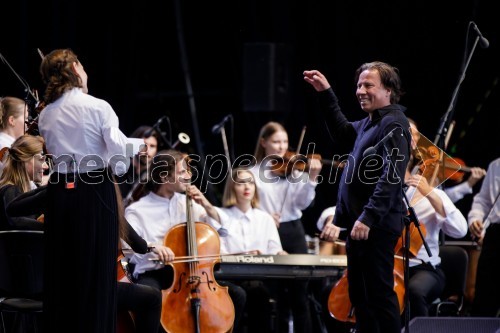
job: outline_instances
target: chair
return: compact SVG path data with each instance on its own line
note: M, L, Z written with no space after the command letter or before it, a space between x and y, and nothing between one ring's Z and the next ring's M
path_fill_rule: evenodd
M459 246L441 245L440 248L441 266L446 278L446 282L444 290L439 300L433 305L434 313L437 316L459 316L463 306L465 294L466 283L468 264L468 254L466 250Z
M21 331L25 332L38 331L37 314L42 313L43 307L42 297L43 291L43 260L44 254L43 235L43 231L17 230L10 230L8 231L0 231L0 311L3 332L7 333L6 324L6 318L3 314L13 313L14 315L9 326L14 330L17 326L32 323L32 329L28 329L22 326Z

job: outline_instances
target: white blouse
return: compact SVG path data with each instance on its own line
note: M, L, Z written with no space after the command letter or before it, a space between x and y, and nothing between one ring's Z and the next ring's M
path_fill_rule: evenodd
M103 100L84 93L81 88L72 88L55 101L46 106L39 116L39 126L40 134L44 137L48 153L54 156L54 171L62 173L76 172L81 173L110 166L115 174L120 175L125 173L129 166L131 157L139 151L140 145L144 144L144 139L129 139L120 131L118 118L109 103Z
M413 205L415 213L420 223L424 225L427 233L425 239L433 257L428 256L424 246L421 247L417 254L417 258L430 263L434 266L439 265L441 261L439 254L439 233L441 229L447 235L454 238L461 238L465 236L468 229L466 220L462 213L456 207L445 193L441 190L434 188L433 191L441 198L446 215L446 218L437 213L430 203L427 198L423 197ZM409 187L406 193L410 201L415 193L416 187Z
M312 202L315 197L315 190L318 182L310 181L307 173L295 170L286 178L282 178L274 175L264 166L259 163L252 167L250 171L253 173L258 190L261 208L270 214L281 213L280 223L296 220L302 218L302 210L305 210Z
M283 250L276 225L271 215L259 209L251 208L246 212L242 212L238 207L234 206L229 208L223 208L215 207L220 217L221 224L209 217L209 221L217 230L223 227L228 233L221 233L221 254L235 254L244 253L257 250L262 254L267 254L274 255Z

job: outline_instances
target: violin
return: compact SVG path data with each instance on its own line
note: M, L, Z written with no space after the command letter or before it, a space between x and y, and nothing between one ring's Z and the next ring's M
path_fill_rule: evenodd
M218 284L214 277L214 266L220 262L220 239L216 230L207 223L192 221L192 200L189 195L186 195L187 222L175 225L165 234L164 245L171 248L177 256L189 256L195 260L173 262L168 263L174 269L174 277L171 287L162 291L162 302L161 323L166 332L185 332L194 333L228 332L232 329L235 317L234 306L228 292L228 286L224 287ZM213 259L209 260L210 255L214 255ZM196 260L200 256L204 260Z
M436 146L431 146L426 149L428 158L422 159L420 163L416 165L412 174L416 171L428 180L429 184L433 184L436 177L441 182L448 180L459 183L462 182L464 175L471 172L471 168L465 165L465 162L459 158L453 158L446 155Z
M338 168L342 168L345 163L331 160L323 159L320 154L310 154L306 155L300 154L296 154L295 152L287 151L283 157L277 156L271 158L272 163L271 168L272 172L280 176L285 177L289 175L295 170L306 172L309 172L309 165L308 161L313 159L320 160L322 164L327 165L331 165Z
M354 313L354 308L349 298L348 288L347 269L346 269L341 277L334 286L330 292L328 303L328 308L332 317L340 321L345 322L355 323L356 321ZM403 260L404 242L403 238L406 232L406 226L395 247L395 257L393 273L394 279L394 290L397 296L401 314L403 313L405 304L404 303L405 290L404 281L404 265ZM409 252L414 258L423 244L423 240L413 222L411 223L409 228L410 238L410 245ZM421 224L420 228L423 235L425 238L426 231L425 226Z

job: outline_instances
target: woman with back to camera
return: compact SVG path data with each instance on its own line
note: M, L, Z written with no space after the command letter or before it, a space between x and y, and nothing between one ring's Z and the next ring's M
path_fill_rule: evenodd
M114 332L116 328L117 291L116 270L117 251L119 243L117 194L112 175L120 175L126 172L131 158L145 142L141 139L128 139L119 129L118 117L108 102L88 94L87 75L82 64L74 52L69 49L56 49L43 57L40 69L46 87L44 98L46 106L39 116L39 131L45 140L47 150L52 156L54 167L48 186L45 222L46 253L44 284L44 332L67 331L87 333L98 332ZM69 279L66 274L74 269L78 262L78 272ZM71 306L68 306L68 290L72 290Z

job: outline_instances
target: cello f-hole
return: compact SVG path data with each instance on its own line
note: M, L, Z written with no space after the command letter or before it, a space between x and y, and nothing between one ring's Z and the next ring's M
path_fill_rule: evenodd
M182 273L181 273L179 277L178 284L177 288L174 288L173 291L175 293L181 292L180 291L182 287L182 284L183 278L186 274L184 272Z

